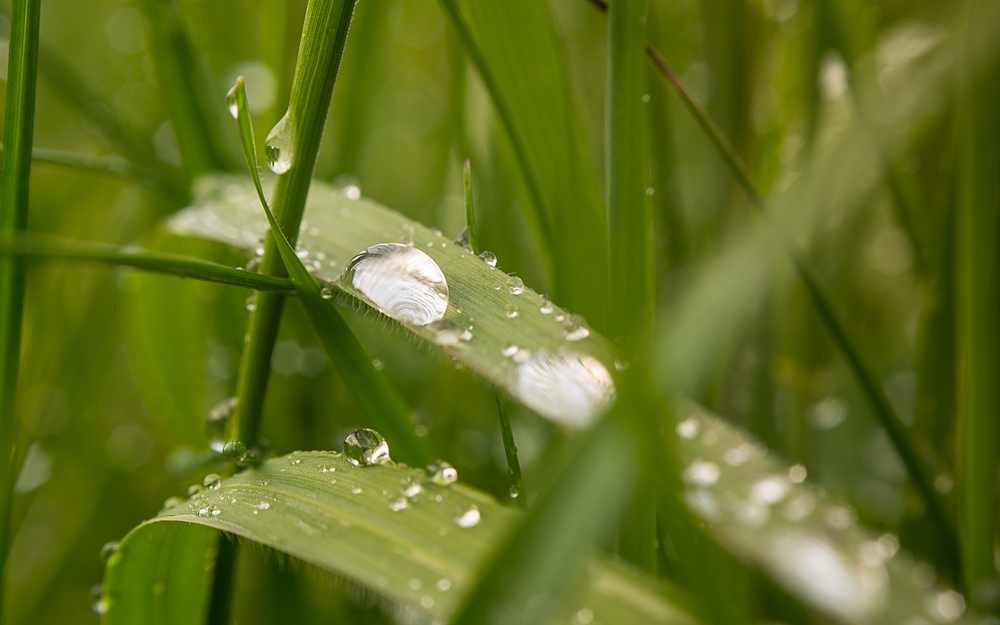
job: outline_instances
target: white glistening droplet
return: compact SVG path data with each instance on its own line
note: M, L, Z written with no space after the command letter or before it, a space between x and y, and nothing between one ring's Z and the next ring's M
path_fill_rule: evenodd
M384 313L398 321L418 326L424 326L443 318L448 304L448 286L444 274L432 258L419 249L397 243L382 243L367 248L352 259L349 269L352 284Z
M545 351L540 351L515 369L512 392L527 406L546 418L570 427L581 428L590 426L598 415L613 403L616 391L614 382L603 364L589 355L566 352L555 354Z
M290 122L287 110L285 115L281 118L268 134L265 143L265 158L272 172L279 175L287 172L291 167L294 156L295 131L294 124Z

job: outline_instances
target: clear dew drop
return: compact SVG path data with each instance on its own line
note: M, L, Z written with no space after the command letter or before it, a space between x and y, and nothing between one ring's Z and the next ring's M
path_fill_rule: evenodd
M164 501L163 508L166 509L172 508L184 502L181 498L174 496L168 498Z
M505 357L512 357L517 354L520 348L516 345L512 345L514 344L508 346L501 350L501 354Z
M481 515L478 507L474 505L470 505L463 513L454 518L454 523L461 528L466 529L476 526L481 521Z
M256 310L256 295L250 295L246 300L245 304L246 310L252 312Z
M457 481L458 477L457 470L448 463L441 460L436 460L425 467L426 474L430 477L432 482L438 485L445 486L449 485Z
M589 336L589 329L586 325L581 323L582 324L573 324L564 331L564 335L567 340L572 342L579 341Z
M412 498L419 494L422 490L422 486L418 483L415 482L405 487L402 491L402 494L407 498Z
M343 445L343 453L350 462L356 466L368 466L376 464L384 464L390 461L389 448L384 438L373 429L363 428L350 433L345 439Z
M104 544L100 552L100 557L101 561L106 563L111 556L117 549L120 544L116 541L111 541Z
M235 86L229 90L226 97L227 105L230 113L234 119L237 119L239 114L237 96L237 88Z
M540 313L546 315L551 314L554 310L554 305L550 302L546 301L539 309Z
M294 125L289 118L287 111L269 133L265 142L265 158L272 172L279 175L287 172L291 167L294 155L293 151L295 130Z
M485 251L479 254L479 256L484 262L491 267L496 267L497 263L497 258L495 254L489 251Z
M603 364L589 355L565 351L554 353L542 350L518 365L513 374L512 391L525 405L548 419L569 427L582 428L590 426L596 417L613 403L616 391L613 379Z
M221 484L221 479L220 475L212 473L205 476L203 483L203 488L210 490L215 490L219 488Z
M398 321L419 326L424 326L442 319L447 308L449 292L447 282L441 269L431 257L419 249L397 243L383 243L371 246L354 257L348 269L352 285L372 302L385 314Z
M524 284L522 279L516 276L508 278L507 285L508 291L513 295L520 295L524 290Z
M223 452L227 459L237 462L243 462L249 454L245 444L239 441L228 441L223 448Z
M221 510L218 506L212 506L210 510L210 512L211 516L216 517L220 516L222 511Z
M516 486L512 485L509 490L509 494L512 499L517 499L519 495L519 492Z
M390 502L389 506L392 511L400 511L406 508L408 504L408 500L404 497L400 497Z
M104 615L108 609L108 605L103 599L103 588L101 584L97 584L90 589L90 606L93 612L99 615Z
M332 286L328 285L321 288L321 297L324 299L329 300L333 298L334 294L334 290Z
M505 309L505 313L508 318L515 318L519 315L519 311L517 305L513 303L508 303Z
M188 487L187 492L189 496L194 496L200 493L202 489L202 487L196 484L194 484Z

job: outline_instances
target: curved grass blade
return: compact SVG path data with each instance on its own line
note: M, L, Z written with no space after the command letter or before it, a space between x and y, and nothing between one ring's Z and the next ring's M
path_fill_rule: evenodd
M282 259L307 313L325 350L344 378L355 397L365 410L374 425L396 440L404 458L412 462L424 464L432 459L426 443L416 435L413 423L405 404L374 365L371 357L335 308L326 302L316 281L303 264L280 229L267 203L258 173L253 131L246 96L244 79L240 77L229 96L236 113L244 153L258 196Z
M966 609L966 601L957 591L934 585L933 568L916 562L892 533L877 534L858 525L854 510L824 494L823 490L804 482L807 473L802 465L787 466L747 433L687 402L678 409L678 448L686 487L684 497L692 511L706 523L706 532L734 554L764 570L779 584L813 608L841 622L864 624L899 624L924 622L980 623L983 616Z
M614 358L606 340L588 328L586 321L532 291L522 281L499 270L442 235L366 198L350 199L339 188L314 180L302 224L298 253L315 278L325 282L335 300L379 315L379 307L358 291L345 270L356 254L372 245L389 242L413 245L429 256L442 271L449 285L448 306L441 321L424 327L384 318L428 345L454 359L543 416L573 426L586 426L612 402L614 389L611 374ZM248 179L214 174L196 186L196 204L169 219L166 227L175 233L206 238L253 251L269 229ZM519 376L519 366L541 355L583 358L599 387L586 386L596 394L582 396L584 411L571 411L539 398L536 389ZM241 198L233 199L235 188L245 189Z
M262 275L195 258L153 251L140 248L113 245L99 242L79 241L33 234L28 236L0 239L0 255L13 255L47 259L86 260L136 268L154 272L176 275L181 277L220 283L266 291L275 291L290 295L296 294L293 283L288 279Z
M264 462L259 469L240 473L163 512L126 535L109 563L104 580L105 624L156 622L165 624L203 622L204 600L182 576L185 572L202 583L204 565L198 555L212 546L197 524L224 531L277 550L351 580L418 617L442 621L451 617L483 562L520 516L516 510L499 505L492 497L462 485L440 486L428 479L424 471L396 465L354 466L339 453L299 452ZM570 595L555 598L560 616L552 622L570 623L582 611L594 621L627 625L634 623L695 623L682 602L669 598L655 582L624 571L600 557L589 557L571 577ZM150 559L162 563L156 578L163 582L158 601L148 601L150 593ZM169 620L165 605L183 606L189 601L182 620ZM473 525L467 515L474 505L480 520Z

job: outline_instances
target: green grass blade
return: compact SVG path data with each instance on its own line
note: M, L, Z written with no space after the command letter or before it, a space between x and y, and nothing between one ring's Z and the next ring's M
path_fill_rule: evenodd
M9 42L5 119L4 123L2 165L0 173L0 235L6 236L13 232L26 229L28 223L29 185L34 121L41 0L15 0L11 16L11 30ZM19 428L17 418L17 392L26 273L24 259L17 257L0 257L0 580L6 570L12 510L13 491L18 469L19 454L16 445ZM5 602L0 601L0 607L6 608Z
M288 110L295 131L291 139L291 147L294 157L288 171L277 178L271 203L276 220L291 243L295 245L315 165L321 137L355 5L355 0L313 0L308 3L292 86ZM242 429L237 439L251 445L256 436L271 366L271 356L277 335L283 303L282 296L260 293L249 323L250 339L242 354L237 383L239 406L234 416ZM278 251L274 236L265 229L265 253L258 273L285 277L286 270Z
M1000 459L997 442L1000 438L1000 388L996 383L996 373L1000 368L1000 326L997 321L1000 310L1000 259L997 255L998 217L997 177L1000 171L1000 127L995 114L1000 102L995 81L1000 75L1000 65L995 60L979 75L973 63L961 68L957 178L956 272L955 276L958 361L956 373L959 387L958 416L959 441L957 462L959 470L961 541L963 560L962 576L965 587L975 594L999 583L994 554L997 528L997 472ZM990 42L974 28L969 28L966 43L971 58L982 58ZM990 14L981 2L968 2L965 8L970 25L987 18Z
M171 116L185 171L190 179L210 171L227 169L227 159L217 132L221 115L212 114L217 109L221 110L198 53L194 47L175 0L144 0L142 6L151 24L153 56L162 93Z
M278 250L317 334L331 360L337 367L355 397L365 410L375 427L394 439L402 452L400 456L409 462L425 464L432 459L426 443L416 435L413 422L404 403L385 378L375 367L371 357L335 308L325 300L316 281L306 268L283 234L268 205L258 174L254 138L243 78L239 77L230 97L237 110L237 116L244 153L260 201L277 245Z
M195 258L130 247L126 247L97 242L79 241L39 235L12 238L0 239L0 255L24 256L42 259L85 260L136 268L154 272L176 275L182 277L287 294L296 294L291 280L262 275Z
M519 280L489 265L467 249L423 225L366 198L350 199L342 190L320 181L313 182L305 217L308 227L303 229L297 248L313 268L312 277L325 282L335 299L379 316L378 307L356 289L345 271L354 256L370 246L384 242L411 243L425 253L441 268L449 286L449 303L441 322L420 327L380 317L435 351L456 360L476 374L547 417L574 426L586 426L610 404L611 395L594 401L591 414L565 410L532 401L531 389L518 387L516 373L520 361L542 354L567 354L583 356L604 388L613 392L611 347L598 333L589 330L584 320L534 292ZM205 179L203 195L195 205L175 215L166 225L174 233L219 241L246 250L252 250L269 229L259 210L245 202L231 203L221 191L241 184L249 196L255 192L246 177L220 176ZM471 326L467 340L460 335Z
M158 517L140 526L122 540L104 575L105 625L142 622L203 623L204 599L183 572L204 584L205 552L216 532L204 532L206 526L270 547L346 578L420 618L447 621L474 582L477 570L520 517L516 510L499 505L492 497L460 484L440 486L428 479L424 471L395 465L353 466L340 453L300 452L266 461L260 468L224 479L218 489L206 489L190 500L162 511ZM619 624L666 623L694 625L684 603L665 596L661 587L649 580L624 571L602 558L582 555L585 563L566 579L571 594L558 610L554 622L567 622L583 608L591 612L593 621ZM475 506L481 518L473 527L462 528L455 521ZM188 607L184 620L154 620L158 616L180 615L174 607ZM416 483L421 490L408 498L402 491ZM161 589L160 601L148 601L153 587ZM154 573L150 560L162 564ZM156 587L152 575L163 584Z
M475 255L481 253L476 225L472 187L471 178L471 165L468 159L463 163L463 181L465 205L466 227L469 246Z
M440 0L482 79L513 147L517 167L526 186L533 221L540 234L552 274L555 298L588 317L595 326L604 327L607 271L607 230L595 175L587 161L556 32L547 6L530 0L511 0L503 2L471 2L467 0Z

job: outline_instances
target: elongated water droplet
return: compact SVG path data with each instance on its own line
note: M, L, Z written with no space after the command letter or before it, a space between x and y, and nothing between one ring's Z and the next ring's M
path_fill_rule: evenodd
M457 471L447 462L441 460L437 460L425 466L425 472L431 479L433 483L444 486L449 485L457 481L458 476Z
M419 326L424 326L443 318L448 304L448 286L443 272L431 257L417 248L395 243L384 243L371 246L354 257L348 269L352 284L384 313L395 320Z
M238 397L231 397L218 403L211 409L206 418L206 427L209 440L209 447L214 451L219 452L223 452L225 441L225 430L228 422L238 404Z
M217 474L212 473L205 476L203 483L203 487L209 490L214 490L219 488L221 484L221 477Z
M474 505L470 505L468 509L454 518L455 524L462 528L470 528L475 526L481 521L481 515L478 507Z
M509 278L507 284L508 291L513 295L520 295L524 290L524 284L522 279L518 277L514 276Z
M265 158L271 170L276 174L284 174L290 169L294 155L293 151L295 130L294 125L289 119L287 111L269 133L265 142Z
M515 369L512 391L527 406L546 418L570 427L581 428L590 426L596 417L614 402L616 390L613 380L603 364L589 355L567 352L553 353L541 351Z
M489 251L484 251L478 256L491 267L496 267L497 263L497 258L495 254Z
M349 461L356 466L369 466L375 464L384 464L390 461L389 448L387 442L379 433L372 429L362 428L350 433L345 439L343 446L343 452Z
M237 96L237 87L235 86L229 90L226 97L229 111L234 119L237 119L239 114Z
M117 549L120 544L116 541L111 541L106 543L102 548L100 553L100 557L101 561L106 563L111 556Z

